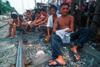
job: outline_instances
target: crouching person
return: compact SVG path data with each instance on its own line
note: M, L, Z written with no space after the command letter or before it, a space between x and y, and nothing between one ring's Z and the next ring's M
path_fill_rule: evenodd
M8 35L5 38L7 38L10 37L11 40L13 38L15 37L16 30L19 30L20 29L21 30L22 28L20 27L20 21L18 20L18 18L16 14L13 14L11 16L12 19L13 19L12 23L10 23L8 22L9 25L9 32ZM12 36L11 36L11 32L13 28L13 33ZM11 37L10 36L11 36Z
M39 37L40 38L45 37L47 33L47 27L46 27L49 15L47 14L45 9L41 9L41 14L42 14L44 19L39 23L36 25L39 25L39 29L41 32L41 34L44 34Z

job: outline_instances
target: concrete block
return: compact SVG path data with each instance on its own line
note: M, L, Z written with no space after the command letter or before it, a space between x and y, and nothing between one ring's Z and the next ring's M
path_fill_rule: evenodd
M33 66L31 67L41 67L42 65L46 65L48 61L52 59L52 56L48 54L44 54L40 56L33 60Z

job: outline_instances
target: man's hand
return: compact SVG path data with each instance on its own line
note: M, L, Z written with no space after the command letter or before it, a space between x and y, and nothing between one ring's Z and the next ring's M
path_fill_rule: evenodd
M68 33L73 32L73 29L68 29L70 30L64 31Z
M15 23L14 26L16 26Z
M9 25L12 25L12 23L8 22Z
M53 31L55 34L57 30L55 29Z
M50 40L50 34L47 38L47 40Z
M71 31L67 30L68 31L64 31L68 33Z

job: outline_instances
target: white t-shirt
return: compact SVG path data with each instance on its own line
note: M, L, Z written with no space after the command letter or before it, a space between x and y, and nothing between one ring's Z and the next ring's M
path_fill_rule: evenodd
M53 25L53 15L50 15L48 19L47 26L47 27L51 27L52 29ZM61 15L59 14L57 14L58 19Z

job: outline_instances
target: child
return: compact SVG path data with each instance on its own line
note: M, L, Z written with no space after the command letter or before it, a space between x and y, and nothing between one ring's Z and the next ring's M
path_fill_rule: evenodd
M16 14L11 14L11 18L13 19L12 23L9 23L8 21L9 27L9 33L5 38L9 37L10 36L12 37L9 38L11 39L15 37L16 30L19 29L20 25L20 21L18 19ZM11 36L11 32L12 28L13 30L13 35Z

